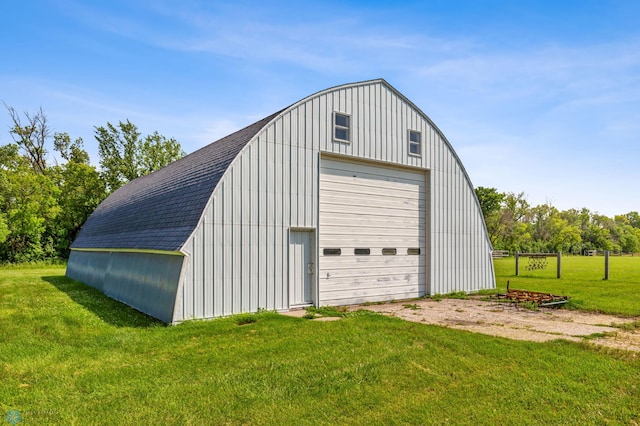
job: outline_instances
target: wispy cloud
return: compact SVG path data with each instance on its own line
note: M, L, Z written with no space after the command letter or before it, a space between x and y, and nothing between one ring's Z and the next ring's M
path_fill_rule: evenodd
M146 11L155 17L142 20L135 19L135 13L125 16L91 6L75 3L69 10L77 20L87 26L140 43L175 51L220 55L244 60L250 62L285 63L319 72L336 72L346 69L368 69L372 64L402 67L412 66L415 60L433 55L440 55L467 48L473 43L468 38L446 39L416 33L408 36L402 28L398 29L386 22L372 23L356 17L344 18L328 14L324 16L314 16L306 20L291 20L291 14L272 22L264 16L252 14L244 17L243 5L225 7L213 6L204 11L198 4L185 3L178 7L164 7L160 4L149 6ZM416 55L411 64L399 59L407 52L412 52ZM162 25L166 20L170 25Z
M92 126L127 117L144 128L179 138L188 152L318 90L337 84L384 76L428 114L445 133L461 157L475 184L526 192L543 201L547 194L556 199L584 197L580 205L605 205L611 201L603 195L593 199L591 188L601 188L593 170L622 175L631 182L640 178L635 166L640 152L640 36L636 30L606 33L600 28L600 37L585 37L575 29L565 38L565 28L555 25L573 12L566 8L553 20L552 37L533 19L519 17L527 27L514 32L528 37L505 40L518 23L490 11L482 16L497 21L477 25L476 8L461 10L442 4L423 7L418 3L389 5L340 3L340 13L335 13L337 3L307 2L303 8L282 2L279 9L269 2L208 2L199 0L91 3L74 0L60 0L50 5L63 17L65 28L69 27L69 46L94 62L79 73L70 68L55 75L34 72L12 86L18 74L2 70L1 97L21 100L28 111L42 105L70 134L84 125L84 133L91 139ZM600 22L587 11L580 15L580 25ZM580 191L573 188L577 176L590 187ZM128 73L124 68L137 55L143 58ZM448 24L458 22L461 13L465 19L451 30ZM525 6L543 14L544 6ZM153 62L147 74L147 60Z

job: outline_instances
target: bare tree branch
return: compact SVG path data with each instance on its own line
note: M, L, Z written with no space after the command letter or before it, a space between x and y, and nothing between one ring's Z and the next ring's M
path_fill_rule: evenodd
M43 173L46 168L46 160L47 152L45 146L51 132L47 122L47 118L41 106L34 115L25 112L26 123L23 123L15 108L9 106L3 102L14 125L10 129L10 133L14 141L24 153L34 170L39 173Z

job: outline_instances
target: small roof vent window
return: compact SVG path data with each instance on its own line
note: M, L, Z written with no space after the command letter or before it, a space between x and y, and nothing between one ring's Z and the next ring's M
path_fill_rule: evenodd
M421 133L417 131L411 130L409 132L409 147L408 145L410 155L420 156L422 152L421 145L422 147Z
M334 112L333 129L333 136L335 141L342 142L351 142L351 117L346 114Z

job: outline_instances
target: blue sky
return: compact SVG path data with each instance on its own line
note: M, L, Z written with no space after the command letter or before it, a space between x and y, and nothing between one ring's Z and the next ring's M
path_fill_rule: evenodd
M188 153L317 91L336 85L383 77L418 106L440 127L460 157L475 186L495 187L502 192L524 192L533 205L548 202L562 210L585 207L610 216L640 209L640 1L541 1L340 1L296 2L244 1L222 2L187 0L123 1L26 0L4 4L0 28L0 100L22 112L34 112L42 106L54 131L67 132L74 138L82 137L94 163L98 161L94 127L129 119L145 134L155 131L178 140ZM0 112L0 144L10 143L8 114Z

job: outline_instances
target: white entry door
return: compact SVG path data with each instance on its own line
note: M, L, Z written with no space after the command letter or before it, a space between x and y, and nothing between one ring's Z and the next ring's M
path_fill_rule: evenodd
M310 305L313 304L313 288L315 269L313 250L314 240L312 231L290 231L290 238L289 259L290 301L290 307Z

